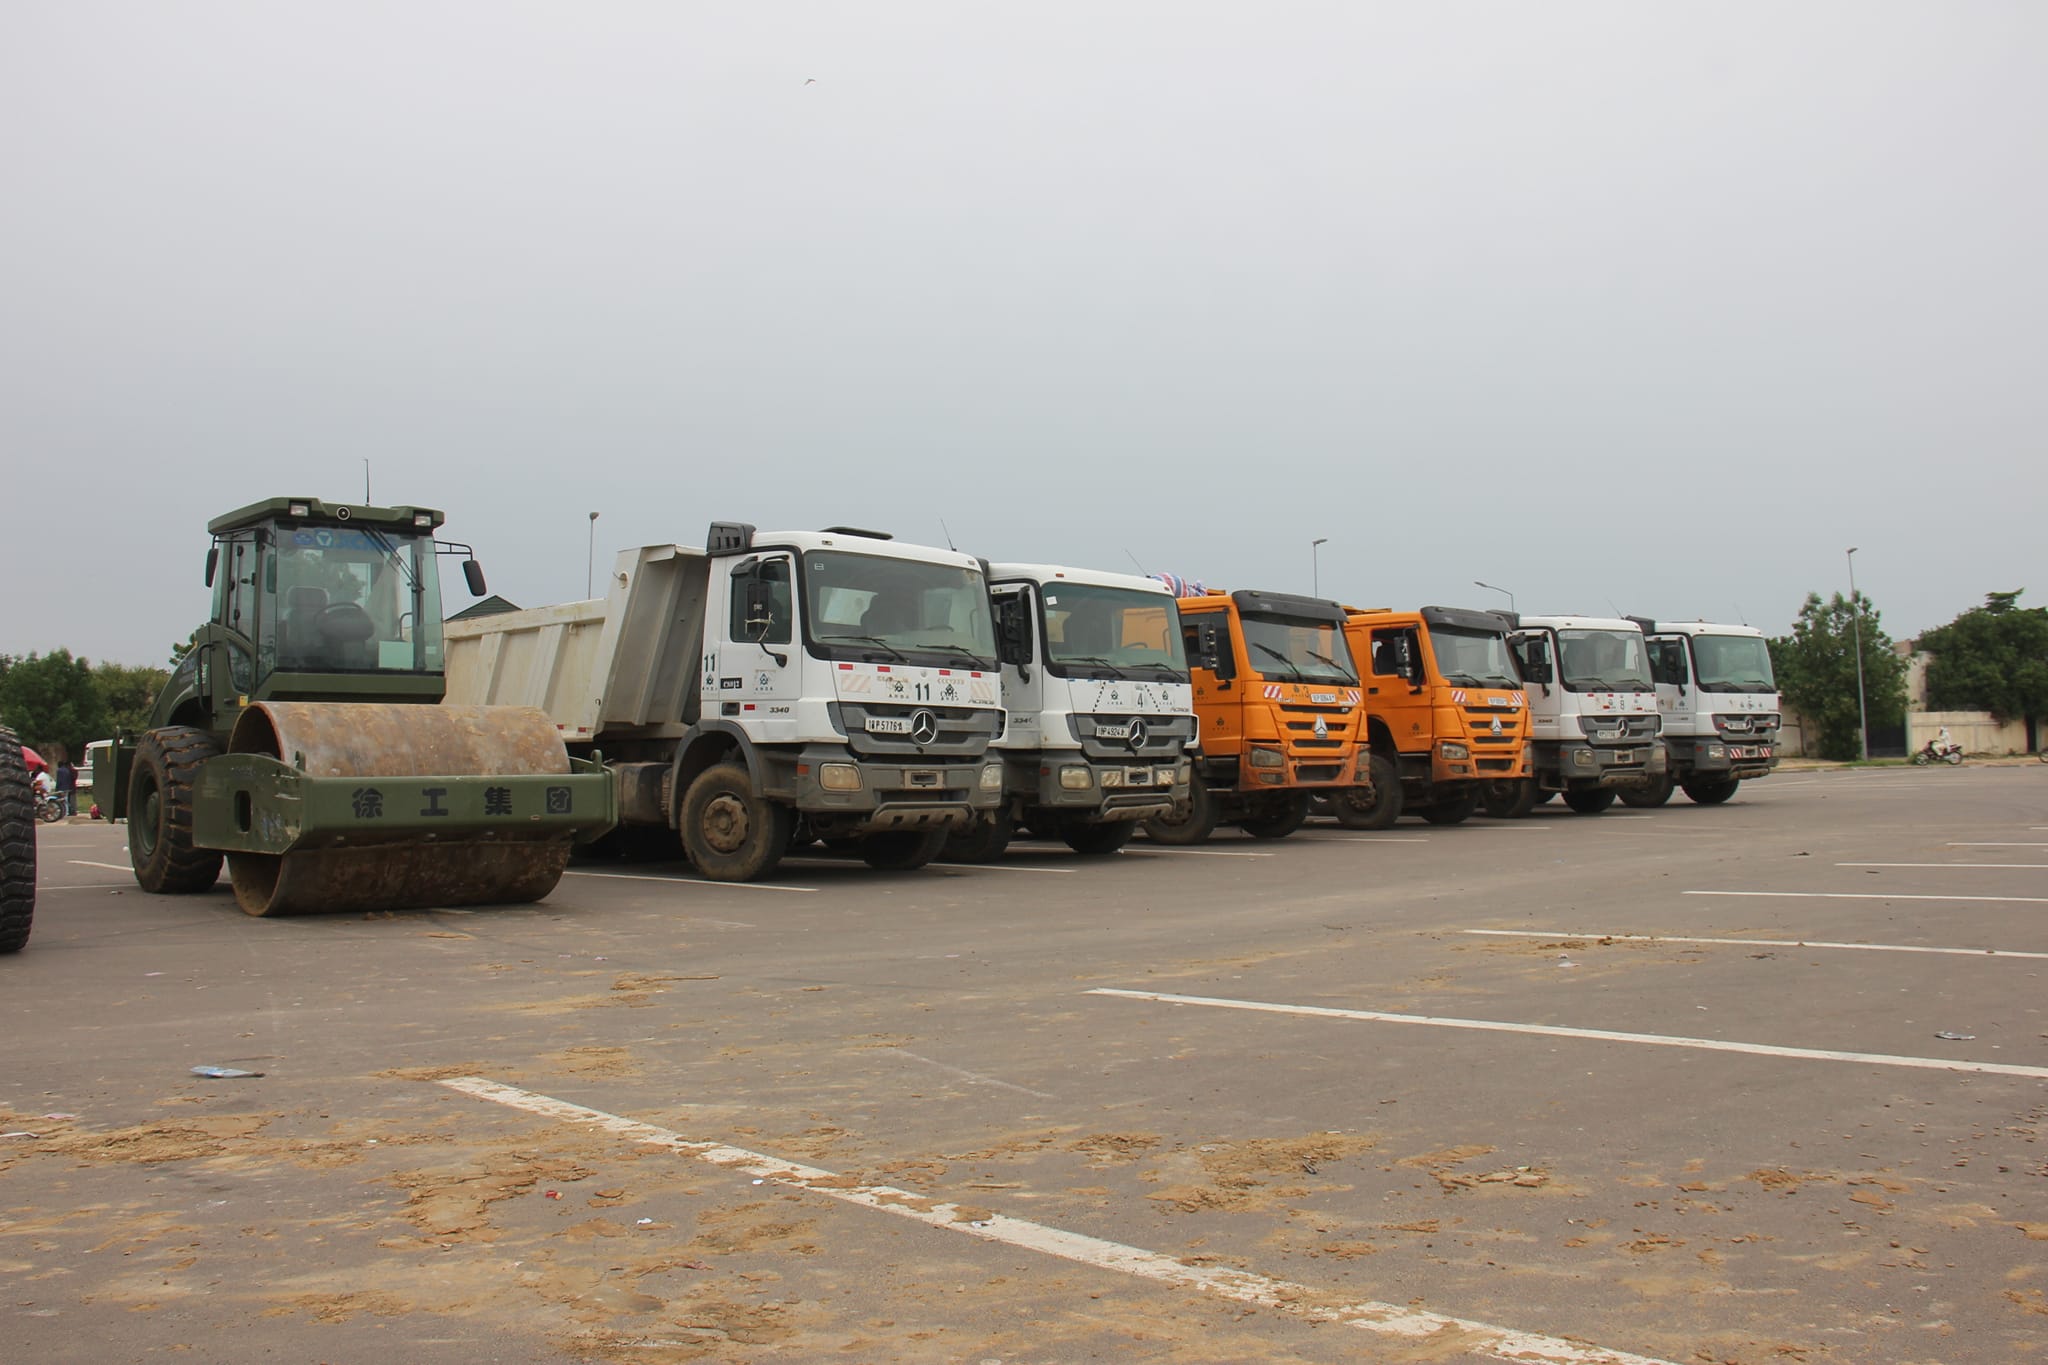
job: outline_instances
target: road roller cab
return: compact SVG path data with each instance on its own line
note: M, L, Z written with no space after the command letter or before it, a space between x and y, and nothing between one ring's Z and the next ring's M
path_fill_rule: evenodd
M436 543L443 514L433 509L334 504L311 498L276 498L247 506L213 520L204 573L214 607L154 705L147 733L111 745L93 768L94 799L103 811L129 820L131 861L145 890L180 893L212 887L225 855L242 907L256 914L309 909L366 909L538 899L557 882L572 840L609 829L615 808L610 782L595 762L570 760L553 724L532 708L439 706L445 687L439 554L462 553L464 578L475 596L484 592L483 576L468 546Z

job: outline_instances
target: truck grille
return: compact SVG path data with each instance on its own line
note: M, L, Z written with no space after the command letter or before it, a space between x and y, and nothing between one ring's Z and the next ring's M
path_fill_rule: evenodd
M827 707L831 721L847 738L849 750L861 756L977 758L982 755L1000 730L1000 711L976 708L834 702ZM936 727L936 736L921 745L908 733L877 733L867 728L870 717L886 721L914 721L920 712L928 713Z
M1101 759L1142 759L1155 762L1177 760L1195 736L1195 718L1190 715L1176 715L1076 714L1069 717L1071 729L1085 756ZM1133 721L1141 721L1145 731L1143 742L1134 748L1127 738L1107 738L1096 735L1097 725L1129 726Z

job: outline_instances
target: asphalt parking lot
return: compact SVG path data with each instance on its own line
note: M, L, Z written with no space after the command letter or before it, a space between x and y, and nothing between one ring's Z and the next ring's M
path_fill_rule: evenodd
M1324 823L1277 844L1226 835L1195 851L1138 845L1105 860L1022 843L998 866L886 874L828 857L792 859L769 885L710 885L667 863L578 868L538 907L250 920L223 885L205 897L149 898L127 877L121 830L80 822L44 828L35 937L0 969L9 1058L0 1075L0 1260L10 1360L411 1361L1331 1361L2014 1362L2048 1355L2048 767L1778 773L1724 805L1575 815L1552 803L1525 821L1352 833ZM263 1073L204 1080L195 1064Z

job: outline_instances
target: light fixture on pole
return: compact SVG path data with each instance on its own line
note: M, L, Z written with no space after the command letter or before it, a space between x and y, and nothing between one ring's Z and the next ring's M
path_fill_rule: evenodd
M592 597L594 591L594 537L595 523L600 514L595 511L588 513L589 523L589 547L587 553L586 598Z
M1514 594L1509 590L1477 580L1473 580L1475 585L1489 590L1501 592L1509 598L1511 614L1516 611Z
M1857 594L1853 572L1853 556L1859 547L1849 547L1846 552L1851 593L1852 625L1854 637L1859 713L1859 759L1868 760L1868 732L1864 677L1860 632L1860 599Z
M1319 595L1319 547L1326 542L1328 538L1314 538L1311 543L1312 553L1312 595Z

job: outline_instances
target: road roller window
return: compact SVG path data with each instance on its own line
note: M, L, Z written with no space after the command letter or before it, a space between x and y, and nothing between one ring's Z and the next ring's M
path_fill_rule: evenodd
M391 534L372 528L299 528L279 529L273 583L266 582L267 608L276 614L275 653L278 668L323 672L438 672L442 669L439 573L430 538Z

